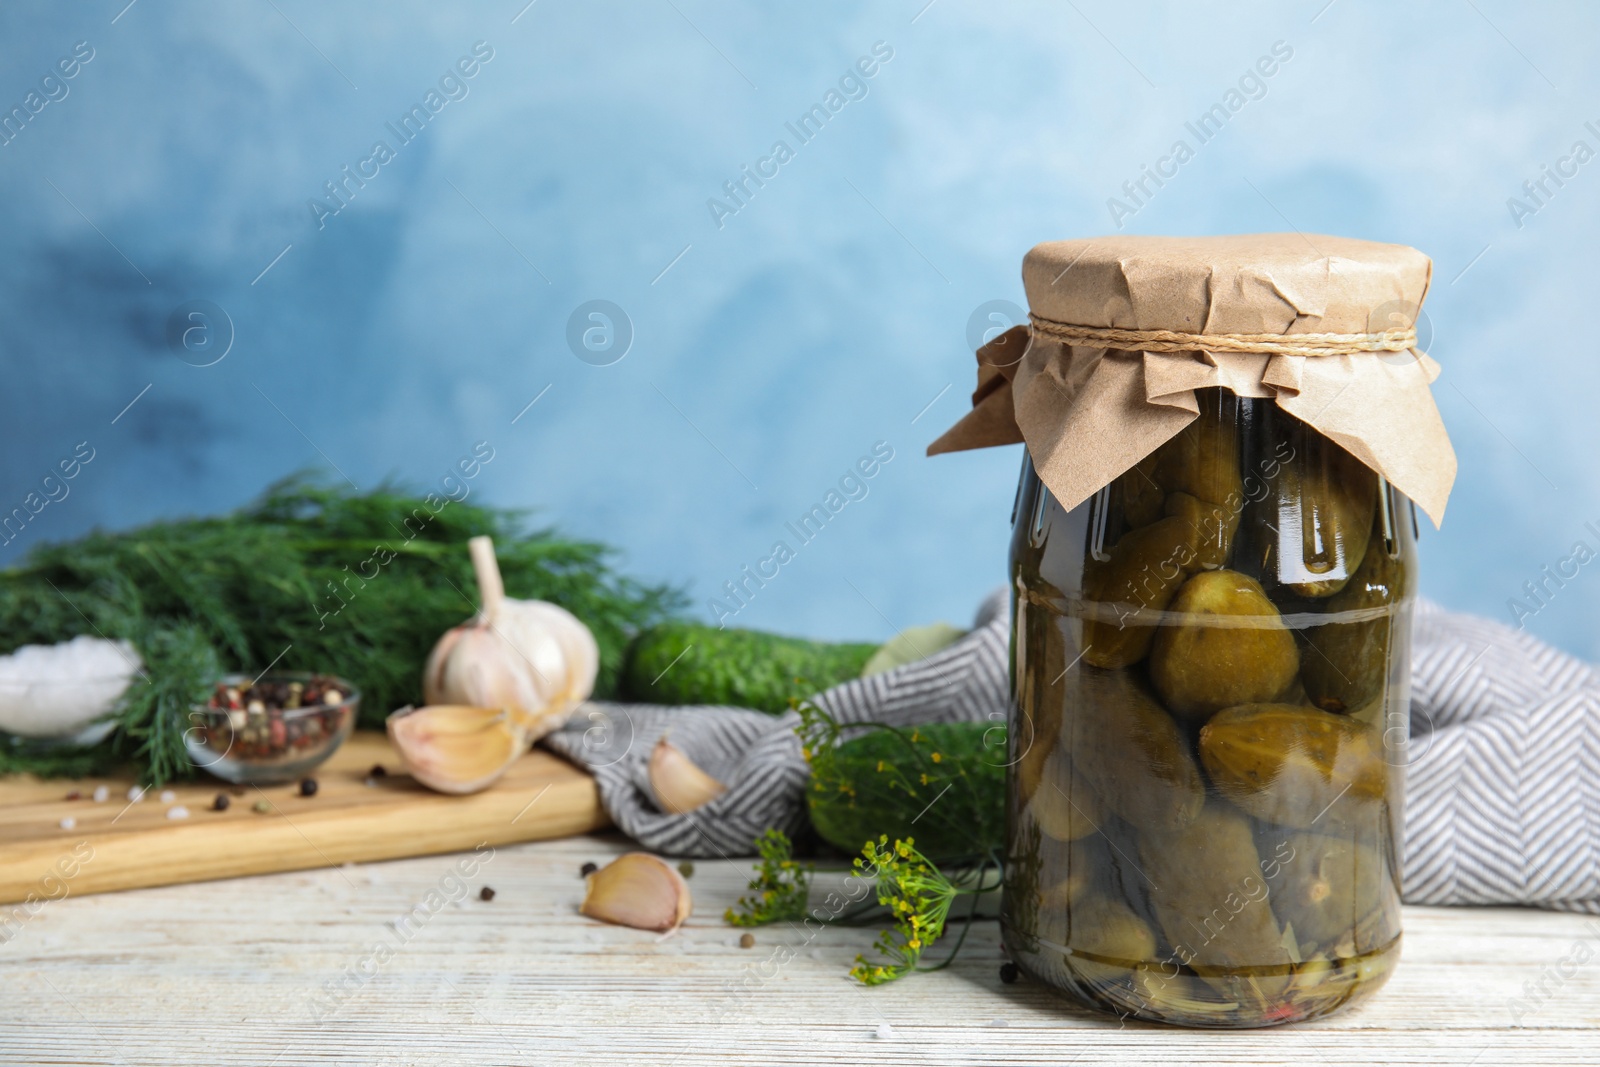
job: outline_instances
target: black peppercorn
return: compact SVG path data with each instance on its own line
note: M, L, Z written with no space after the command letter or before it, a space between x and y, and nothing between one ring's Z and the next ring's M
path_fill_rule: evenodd
M1007 961L1001 965L999 975L1002 982L1006 984L1011 984L1016 982L1020 976L1020 972L1018 966L1013 962Z
M580 876L585 877L595 872L598 868L596 864L592 862L585 862L580 869Z
M212 806L212 810L220 812L228 809L231 803L229 796L225 793L219 793L215 795Z
M368 773L367 777L374 778L386 776L387 772L383 764L377 763L372 766Z
M479 898L481 901L488 902L493 901L496 895L495 890L488 886L484 886L480 889Z
M318 788L318 783L316 779L312 778L304 778L299 785L299 792L302 797L310 797L316 795Z

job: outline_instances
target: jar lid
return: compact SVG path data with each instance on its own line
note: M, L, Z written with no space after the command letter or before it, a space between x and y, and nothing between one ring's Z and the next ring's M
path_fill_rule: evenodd
M1031 311L1040 318L1086 326L1215 334L1258 334L1365 333L1413 326L1431 280L1431 260L1415 248L1340 237L1291 233L1202 237L1120 236L1049 242L1036 245L1023 259L1023 280Z
M1431 279L1431 260L1414 248L1339 237L1295 233L1209 237L1106 237L1039 244L1024 257L1023 279L1030 305L1030 327L1017 327L981 348L973 410L927 449L930 454L1025 441L1041 478L1064 507L1075 507L1178 433L1199 414L1195 389L1223 386L1242 396L1267 398L1341 445L1416 502L1436 524L1442 519L1457 462L1429 388L1440 367L1417 347L1414 326Z

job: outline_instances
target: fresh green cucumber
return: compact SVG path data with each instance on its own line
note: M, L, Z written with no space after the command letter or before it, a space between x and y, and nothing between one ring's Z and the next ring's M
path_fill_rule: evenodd
M724 629L693 623L664 623L641 632L630 645L623 668L622 689L629 700L672 705L706 704L744 707L777 715L790 709L792 703L856 677L880 646L866 643L828 643L739 629Z

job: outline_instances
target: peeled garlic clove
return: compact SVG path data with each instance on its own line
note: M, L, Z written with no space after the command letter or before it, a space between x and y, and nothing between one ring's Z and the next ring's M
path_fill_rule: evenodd
M527 748L527 739L505 710L454 705L434 705L417 708L401 708L386 719L389 737L411 775L430 789L451 794L465 794L479 791L494 783Z
M688 917L692 909L692 901L688 884L678 871L657 856L641 852L625 854L586 877L585 897L579 909L581 914L606 922L640 929L667 932L674 930Z
M653 748L647 767L649 781L657 802L663 811L673 814L684 814L694 811L726 791L726 787L699 768L679 749L663 737Z

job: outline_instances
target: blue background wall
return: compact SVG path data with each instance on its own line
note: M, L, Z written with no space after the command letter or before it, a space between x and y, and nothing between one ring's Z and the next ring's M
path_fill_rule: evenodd
M1515 220L1506 202L1581 139L1600 150L1594 5L1440 2L994 4L952 0L764 5L670 0L353 4L100 0L0 7L0 108L10 111L82 40L94 56L0 152L0 511L14 508L80 440L96 450L64 500L46 507L0 561L41 540L244 503L275 477L309 464L366 488L391 475L426 485L482 439L497 451L473 492L622 547L635 574L687 584L698 610L880 439L896 458L738 617L738 622L809 634L872 637L940 617L961 621L1002 576L1018 450L923 459L923 447L963 411L973 375L967 323L985 301L1021 301L1019 259L1035 241L1112 231L1107 202L1280 40L1293 57L1125 226L1129 232L1324 231L1413 244L1435 257L1431 350L1446 369L1436 392L1463 469L1443 532L1425 535L1424 591L1449 605L1510 619L1506 601L1581 538L1600 549L1595 402L1600 366L1583 321L1592 312L1600 161L1589 162L1529 216ZM1571 650L1599 655L1600 564L1583 569L1528 626ZM622 306L635 334L625 358L604 367L576 358L565 337L573 309L594 298ZM202 298L226 311L233 346L216 365L178 359L165 334L174 310ZM785 130L880 40L894 54L808 145ZM494 55L408 145L386 130L481 40ZM706 202L783 138L796 155L720 227ZM321 227L307 203L382 138L396 154Z

